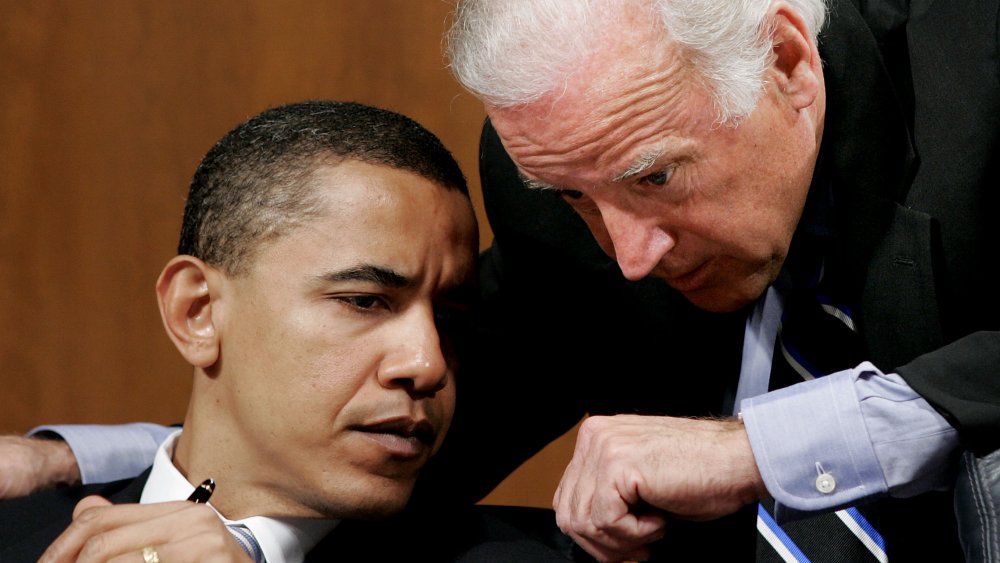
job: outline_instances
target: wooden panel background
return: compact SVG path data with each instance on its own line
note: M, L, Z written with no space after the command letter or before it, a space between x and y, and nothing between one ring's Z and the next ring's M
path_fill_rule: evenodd
M409 114L439 135L456 156L474 185L477 210L481 212L475 157L483 110L449 75L441 57L441 37L453 5L445 0L168 0L0 0L0 432L23 432L40 423L114 423L141 420L168 423L182 420L191 374L162 331L152 288L162 265L174 254L187 183L198 161L215 140L239 122L269 106L310 98L357 100ZM489 498L494 502L547 506L571 445L564 439ZM483 244L490 238L480 213Z

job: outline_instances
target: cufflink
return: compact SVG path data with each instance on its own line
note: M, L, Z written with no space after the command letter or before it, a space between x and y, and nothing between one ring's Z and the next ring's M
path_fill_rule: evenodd
M821 473L816 479L815 484L816 488L820 493L829 494L835 490L836 486L836 482L833 476L828 473Z

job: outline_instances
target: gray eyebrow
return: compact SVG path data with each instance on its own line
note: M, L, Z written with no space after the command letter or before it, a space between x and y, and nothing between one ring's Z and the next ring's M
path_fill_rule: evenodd
M559 190L556 187L527 177L520 169L517 172L519 178L526 188L534 190Z
M639 156L628 169L612 178L611 182L620 182L629 179L646 171L651 167L666 153L665 149L661 148L646 152Z
M341 270L324 274L319 277L323 280L329 282L357 281L373 283L385 287L401 288L414 284L411 279L388 267L367 264L363 264Z

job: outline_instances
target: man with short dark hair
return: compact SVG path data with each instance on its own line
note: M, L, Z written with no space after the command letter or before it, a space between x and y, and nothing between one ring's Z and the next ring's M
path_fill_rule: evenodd
M0 504L0 558L4 561L142 560L154 561L252 560L269 562L342 559L389 560L412 556L437 560L503 557L556 558L555 554L506 530L504 537L518 540L509 545L486 528L428 514L428 523L411 522L370 529L356 521L386 518L404 509L420 470L442 443L454 410L459 337L472 304L477 243L476 222L463 176L453 158L433 135L405 116L353 103L305 102L266 111L235 128L211 149L194 175L185 211L178 256L167 263L155 287L164 327L180 353L194 368L193 388L183 430L176 430L160 447L152 467L139 478L105 485L48 492ZM186 502L197 484L211 479L216 483L208 505Z

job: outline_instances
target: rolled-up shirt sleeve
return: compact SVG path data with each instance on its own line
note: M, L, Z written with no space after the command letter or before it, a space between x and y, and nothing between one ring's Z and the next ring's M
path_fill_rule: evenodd
M905 497L948 487L953 480L959 451L957 431L896 374L884 374L866 361L855 368L743 400L740 409L758 467L768 490L776 502L775 516L780 520L788 520L840 508L882 495Z
M72 450L77 460L83 484L107 482L137 476L152 464L155 453L160 443L178 429L147 423L133 423L120 425L49 425L36 427L30 431L28 435L40 435L53 434L64 440Z

